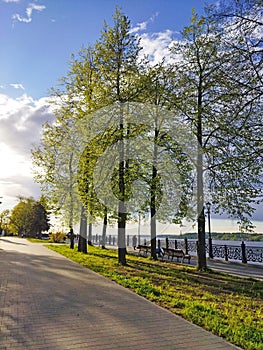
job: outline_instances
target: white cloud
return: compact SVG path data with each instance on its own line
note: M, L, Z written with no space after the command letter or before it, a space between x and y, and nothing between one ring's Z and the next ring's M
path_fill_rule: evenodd
M8 3L17 3L21 1L19 0L2 0L3 2Z
M149 23L153 22L158 15L158 12L157 12L153 15L147 20L143 22L138 23L136 26L131 28L130 33L136 33L140 31L146 30Z
M43 98L36 100L25 94L15 99L5 94L0 94L0 162L1 166L0 177L0 196L3 196L2 204L0 209L12 208L17 201L17 195L38 197L40 192L38 186L33 181L31 158L31 153L32 145L39 143L43 123L54 118L47 98Z
M130 33L137 33L139 31L146 30L147 26L148 21L147 23L147 21L139 23L135 26L136 27L131 28Z
M24 86L21 84L17 83L13 83L11 84L10 85L10 86L16 89L20 89L25 90Z
M13 19L19 21L19 22L30 23L32 20L32 14L33 10L39 11L43 11L47 7L43 5L38 5L34 3L30 3L26 9L26 17L24 17L17 13L12 16Z
M19 154L10 146L3 142L0 142L0 151L1 149L0 158L0 164L6 165L1 168L1 178L6 178L16 176L20 176L22 173L25 177L30 175L30 169L29 162L26 156Z
M140 43L143 48L142 55L147 55L152 64L156 64L162 61L163 58L166 58L167 63L173 59L170 52L170 47L176 42L173 38L173 33L170 29L163 32L153 33L152 34L146 33L139 35L140 40L141 39Z

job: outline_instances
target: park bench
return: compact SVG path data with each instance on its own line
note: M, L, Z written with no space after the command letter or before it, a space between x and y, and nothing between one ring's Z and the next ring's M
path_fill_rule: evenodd
M138 245L138 247L137 247L139 250L139 255L142 251L144 256L147 256L148 253L152 254L151 253L151 246L145 245ZM163 256L163 249L161 248L156 248L156 253L159 257L162 256Z
M163 248L163 256L167 255L169 261L170 256L172 262L173 258L177 258L178 263L180 258L183 263L185 259L189 261L187 262L190 263L191 255L187 254L186 255L182 249L167 248Z
M148 252L151 253L151 246L145 245L138 245L138 247L137 247L139 250L139 254L142 253L143 253L144 256L147 256Z

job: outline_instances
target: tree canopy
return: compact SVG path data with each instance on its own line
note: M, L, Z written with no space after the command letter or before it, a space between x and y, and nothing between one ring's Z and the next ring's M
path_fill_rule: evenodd
M171 48L172 61L165 60L154 66L146 59L140 60L141 47L139 38L131 33L129 18L116 7L112 27L105 24L100 37L93 47L83 48L72 58L67 76L61 79L61 87L52 90L52 96L56 106L54 122L45 125L41 144L33 152L34 163L42 169L36 171L36 180L40 182L50 201L67 215L70 225L80 214L80 208L84 206L90 223L99 218L106 222L109 215L118 222L119 262L125 265L126 244L125 235L126 221L137 212L150 213L152 257L156 256L156 220L181 223L184 218L196 220L198 228L198 269L206 269L205 232L205 201L211 202L214 211L235 217L245 229L251 229L250 219L262 193L262 37L262 13L261 0L231 1L228 6L222 1L218 7L210 7L202 18L193 11L191 23L183 30L181 39L176 41Z
M21 196L19 203L12 209L10 219L10 224L9 226L12 233L20 236L31 237L41 237L42 231L47 231L50 227L48 213L41 202L42 201L36 201L32 198L22 198Z

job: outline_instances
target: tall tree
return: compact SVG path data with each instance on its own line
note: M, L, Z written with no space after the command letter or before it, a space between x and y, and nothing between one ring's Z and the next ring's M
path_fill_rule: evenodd
M154 66L147 66L145 70L144 82L145 86L142 96L145 106L141 109L145 114L149 128L147 131L148 140L144 145L148 152L147 163L151 165L151 169L146 171L143 176L148 185L149 196L149 200L151 244L151 255L153 259L157 259L156 251L157 220L175 222L180 222L184 216L187 216L187 211L191 196L192 171L189 158L185 157L185 152L187 148L186 141L187 135L176 113L171 108L170 101L172 96L170 68L163 62ZM191 139L187 138L187 143L190 143ZM138 159L138 162L143 163L142 159Z
M222 47L228 59L221 67L221 72L228 84L230 95L235 104L230 104L234 116L239 119L239 124L235 131L235 148L240 141L239 150L239 155L246 160L246 167L244 163L235 171L240 174L240 169L242 169L242 181L236 181L233 187L237 189L232 196L232 202L236 203L236 209L233 214L239 219L241 229L250 230L254 228L249 219L253 213L256 203L259 203L260 195L260 189L262 189L262 129L263 125L262 112L263 82L262 76L263 64L263 45L262 41L263 29L263 4L262 0L248 0L236 1L232 0L227 3L223 1L220 2L218 7L208 11L208 15L217 22L217 30L222 32ZM213 184L215 188L219 188L220 184L214 180ZM224 205L228 207L228 202L225 197ZM243 202L243 206L241 203L239 196L242 196ZM232 65L230 70L228 60Z
M81 205L78 193L77 184L77 173L79 160L79 156L84 148L83 144L89 131L88 125L85 125L85 130L75 130L76 122L87 116L90 111L94 108L95 102L93 95L94 82L96 81L96 72L93 68L93 52L91 47L86 48L82 48L77 56L72 55L71 60L70 67L67 75L61 79L59 88L51 90L51 101L54 107L55 121L47 123L43 126L43 133L40 145L36 147L32 152L33 160L35 167L35 180L41 184L42 191L53 205L54 210L59 210L67 221L67 224L70 228L80 217Z
M189 124L196 138L197 158L196 166L197 170L197 214L198 236L198 269L206 269L205 230L204 202L207 195L212 202L216 211L225 211L230 215L237 217L244 223L245 217L253 211L253 204L259 192L258 185L260 181L258 168L252 164L250 153L251 148L247 138L247 126L253 120L255 111L244 92L244 87L232 80L231 75L232 66L235 63L224 46L223 33L218 31L214 21L209 18L199 17L194 13L190 24L192 25L184 29L182 41L174 46L173 52L181 58L174 63L175 70L174 77L176 82L173 101L175 108L181 111L182 119ZM258 139L258 130L251 131L251 133ZM210 190L209 195L205 189Z
M221 0L217 7L208 8L208 15L217 21L218 25L218 30L224 33L223 37L225 50L228 51L233 63L232 69L227 73L233 84L243 88L242 93L247 96L247 107L253 109L254 120L247 125L247 139L251 141L255 136L255 131L253 131L253 137L249 131L250 129L259 130L258 134L259 138L255 140L258 146L261 141L260 135L263 124L261 111L262 107L263 85L263 78L262 74L263 64L263 45L262 41L263 31L263 0L243 0L241 1L231 0L227 2ZM262 154L261 150L254 147L252 142L250 151L252 157L256 157Z
M100 39L95 43L96 60L95 58L96 65L100 73L101 93L102 102L106 105L118 103L119 107L118 113L119 121L118 131L119 137L118 146L119 144L119 178L118 182L119 186L118 223L118 259L120 264L126 265L126 247L125 232L127 216L125 198L126 194L125 177L125 173L128 168L128 164L125 154L126 152L124 139L129 131L125 122L124 113L124 104L138 99L139 88L135 78L139 76L138 57L140 49L137 38L130 33L130 22L126 16L117 7L113 19L113 25L111 28L105 23Z
M42 204L38 201L36 201L32 198L26 198L20 197L19 202L13 209L11 213L10 222L10 228L12 232L20 236L22 235L26 236L35 237L39 237L42 231L48 230L50 226L49 223L49 218L45 209Z
M19 199L19 203L12 209L10 220L10 225L11 231L15 234L20 236L25 235L25 236L29 235L29 234L31 227L31 221L32 209L34 202L33 198L24 198L20 197Z
M41 233L44 231L48 231L50 227L48 214L46 210L42 204L38 201L37 202L33 204L32 209L29 232L30 236L41 238Z

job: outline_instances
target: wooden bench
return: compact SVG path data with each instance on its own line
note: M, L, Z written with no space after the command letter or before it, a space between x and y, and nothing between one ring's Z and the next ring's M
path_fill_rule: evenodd
M142 255L147 256L148 252L151 253L151 246L145 245L138 245L138 247L137 247L139 250L139 255L142 251L143 253L144 254Z
M163 248L164 256L167 255L169 261L170 256L172 262L173 258L177 258L178 263L180 258L182 263L183 262L186 258L188 261L188 263L190 263L191 255L187 254L186 255L182 249L167 248Z
M139 250L139 255L142 251L144 256L147 256L148 253L152 254L151 253L151 246L145 245L138 245L138 247L137 247ZM156 248L156 253L159 257L163 257L163 249L161 248Z

